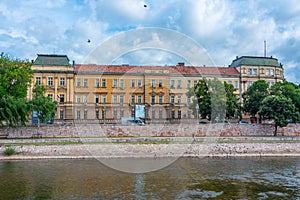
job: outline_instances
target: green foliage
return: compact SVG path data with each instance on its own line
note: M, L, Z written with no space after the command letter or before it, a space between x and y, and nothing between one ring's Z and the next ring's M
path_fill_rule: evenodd
M228 85L227 83L223 83L216 78L212 80L208 80L204 78L202 80L198 81L197 85L189 90L187 94L188 97L197 97L193 101L193 103L189 105L189 109L193 110L193 114L196 115L196 105L198 104L199 109L199 113L202 119L207 119L213 121L213 122L217 120L222 120L226 117L232 117L239 113L239 108L238 101L237 97L233 93L235 90L232 85Z
M283 82L279 82L274 85L270 88L270 94L273 95L282 95L288 98L290 98L297 109L299 112L300 110L300 88L296 85L295 84L290 82L285 81Z
M238 99L236 95L234 93L236 90L233 86L232 84L227 84L229 83L224 82L224 86L226 93L226 117L228 118L232 118L238 116L241 118L241 108L239 102L238 104Z
M49 98L45 96L45 92L46 90L45 86L40 85L36 85L33 90L33 98L30 102L30 106L32 111L36 111L38 116L37 116L41 122L46 122L46 120L53 118L55 115L56 110L57 102L52 102Z
M259 80L255 82L247 89L247 91L242 94L244 106L243 104L243 110L254 117L258 112L261 104L264 99L264 98L268 96L268 85L265 80Z
M31 63L24 61L10 59L10 58L2 53L0 57L0 125L7 125L11 127L22 125L26 125L30 111L37 111L39 119L44 122L48 119L52 118L55 114L56 102L51 102L49 98L45 97L45 92L46 88L43 86L36 86L33 90L33 98L30 102L26 98L28 86L29 88L33 74L33 72L31 69Z
M31 69L31 63L24 61L11 59L7 56L1 53L0 58L0 125L4 125L4 123L9 126L25 125L28 119L28 115L29 109L28 103L26 99L27 89L31 81L33 73Z
M298 118L299 116L299 112L297 112L292 100L282 95L270 95L265 98L262 102L258 113L265 119L273 119L275 127L274 136L278 135L277 134L277 126L282 127L287 126L288 122L288 120L294 118Z
M16 60L11 59L7 56L2 53L1 52L0 59L0 96L12 96L16 98L25 98L27 93L27 89L31 82L31 77L32 79L33 72L31 69L31 63L26 61Z
M5 152L4 150L4 155L9 156L14 154L15 153L15 149L11 147L6 147Z

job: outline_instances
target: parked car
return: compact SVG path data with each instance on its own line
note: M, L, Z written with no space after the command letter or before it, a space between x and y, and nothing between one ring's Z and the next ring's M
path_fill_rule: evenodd
M249 122L245 121L239 121L238 124L249 124Z

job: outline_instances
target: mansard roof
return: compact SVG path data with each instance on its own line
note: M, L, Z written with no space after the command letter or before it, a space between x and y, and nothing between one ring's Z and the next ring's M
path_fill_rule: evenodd
M35 65L39 65L54 66L70 66L69 59L67 56L68 55L64 55L46 54L37 54L38 56L34 62Z
M278 67L282 67L282 64L278 62L279 61L275 58L271 57L264 57L246 56L241 56L243 57L238 57L234 60L232 62L230 66L230 67L247 66L265 66Z

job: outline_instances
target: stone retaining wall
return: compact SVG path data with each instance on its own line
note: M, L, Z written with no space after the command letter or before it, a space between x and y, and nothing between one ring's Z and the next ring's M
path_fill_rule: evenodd
M57 125L46 125L39 127L33 126L18 128L14 128L0 127L0 135L8 134L8 138L30 138L34 136L51 137L101 137L142 136L146 137L157 136L187 136L185 137L194 136L272 136L274 129L273 125L265 124L261 125L243 124L245 125L233 124L202 124L198 125L194 124L166 125L155 125L135 126L113 125L78 124L74 125L63 126ZM286 127L278 129L278 135L291 136L300 136L300 124L290 124Z

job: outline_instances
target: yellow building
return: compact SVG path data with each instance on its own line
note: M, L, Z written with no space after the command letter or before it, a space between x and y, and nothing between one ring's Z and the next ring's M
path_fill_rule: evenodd
M85 123L120 123L122 117L134 117L134 105L141 105L145 106L146 121L153 123L178 122L187 122L195 118L188 106L193 100L187 97L186 92L197 84L198 81L204 77L208 79L217 78L222 81L233 85L236 89L236 95L240 95L245 90L250 83L260 79L264 79L271 84L283 80L283 68L274 58L246 57L236 58L229 67L185 66L183 62L175 66L140 66L116 65L75 64L74 60L71 66L67 55L46 55L38 54L37 58L34 62L32 68L34 71L34 79L33 84L43 84L47 86L46 94L53 100L57 100L59 103L55 120L59 122L63 120L66 122ZM31 98L31 89L28 96Z

